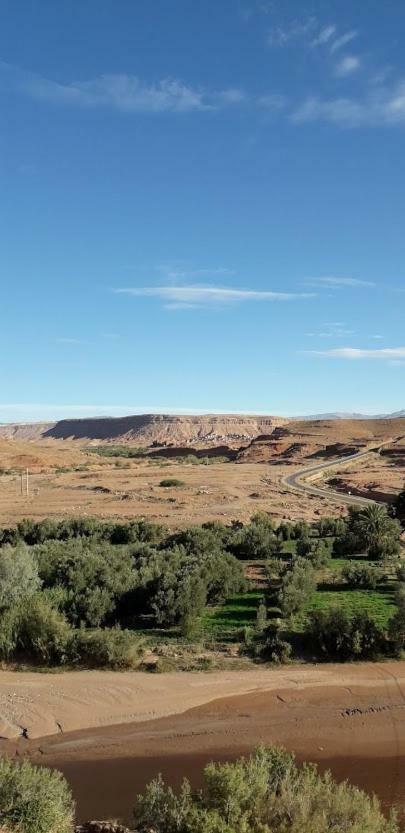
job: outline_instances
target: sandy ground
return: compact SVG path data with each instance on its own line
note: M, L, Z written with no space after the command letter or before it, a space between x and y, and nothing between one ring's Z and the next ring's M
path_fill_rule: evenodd
M405 663L377 663L356 665L304 666L230 673L147 675L81 672L61 675L2 674L0 678L1 712L8 721L16 711L23 724L29 726L33 739L0 740L1 754L28 757L38 763L62 769L71 784L78 806L77 819L115 816L129 819L136 796L150 779L161 772L170 783L177 785L186 774L196 787L201 781L201 770L207 761L232 759L262 743L282 744L295 752L299 760L314 760L323 768L331 768L337 779L347 778L365 789L378 792L386 807L394 805L404 811L405 776ZM61 724L57 735L39 738L34 736L55 729L55 721Z
M0 671L0 737L5 738L18 738L24 729L30 738L113 724L139 722L179 713L221 697L238 695L258 691L273 691L293 683L299 689L316 685L321 686L335 684L341 680L343 673L348 685L359 679L369 686L378 685L381 678L374 665L345 666L342 673L341 666L294 666L283 669L261 668L243 671L222 671L209 673L179 672L156 674L130 672L84 671L47 673ZM394 672L405 686L405 663L397 663Z
M30 478L30 495L21 494L21 479L15 475L0 475L0 525L14 524L26 517L37 519L48 517L88 516L126 520L136 517L143 517L176 529L210 520L217 520L227 523L236 520L248 521L253 514L260 510L269 511L278 519L304 517L311 520L322 514L337 514L340 508L332 501L291 493L281 483L281 477L298 469L300 465L271 465L264 463L216 463L209 465L162 464L156 465L132 461L127 469L118 469L110 464L96 465L87 471L73 471L62 473L31 473ZM161 479L174 476L185 483L181 488L163 488L159 486ZM346 511L343 500L341 510Z

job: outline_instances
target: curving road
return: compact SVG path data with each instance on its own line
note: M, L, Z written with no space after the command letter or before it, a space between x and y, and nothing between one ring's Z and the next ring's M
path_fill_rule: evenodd
M341 504L356 505L363 506L376 503L376 501L366 498L334 491L308 482L307 478L319 472L330 470L333 471L341 466L345 466L350 462L364 458L376 452L385 445L392 443L392 439L378 445L355 454L345 456L336 460L326 462L314 465L289 475L282 478L282 484L289 489L306 494L326 498L330 500Z

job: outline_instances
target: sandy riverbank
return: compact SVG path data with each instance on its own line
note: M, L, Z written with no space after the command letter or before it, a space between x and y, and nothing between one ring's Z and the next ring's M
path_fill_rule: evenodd
M29 758L39 763L61 769L70 782L78 805L78 818L119 816L128 819L137 795L151 778L161 771L170 783L177 785L186 774L195 786L200 783L202 769L206 761L232 759L262 743L279 743L294 751L299 760L315 760L323 767L330 767L337 778L346 778L364 788L378 793L387 807L394 804L403 812L405 789L405 663L307 666L228 673L147 675L92 672L58 675L0 674L0 710L3 716L5 703L18 708L22 726L29 724L32 739L0 740L0 753ZM58 734L49 735L55 728L55 721L61 725ZM16 725L6 720L13 732Z
M256 692L274 692L286 688L300 692L309 687L321 688L360 686L372 691L384 685L395 690L405 689L405 662L391 663L365 663L357 665L316 665L288 666L278 669L254 668L250 670L203 673L174 672L165 674L152 674L128 672L90 671L43 673L2 671L0 675L0 736L7 739L20 737L24 728L31 739L58 733L125 723L136 723L182 713L216 699Z

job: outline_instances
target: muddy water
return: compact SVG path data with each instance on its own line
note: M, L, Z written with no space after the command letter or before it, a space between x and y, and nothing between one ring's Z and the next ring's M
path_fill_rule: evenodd
M161 772L167 782L175 787L179 785L183 776L187 776L195 788L201 784L203 766L212 759L222 761L236 758L239 753L230 755L218 750L210 753L166 755L159 757L136 757L105 760L60 762L59 767L64 773L72 788L77 804L77 815L79 822L95 818L120 818L129 823L136 797L151 779ZM349 759L341 758L323 759L319 762L321 770L330 769L337 780L347 780L369 792L375 792L381 799L385 809L396 806L403 815L405 792L405 758L387 758L366 759L353 757Z

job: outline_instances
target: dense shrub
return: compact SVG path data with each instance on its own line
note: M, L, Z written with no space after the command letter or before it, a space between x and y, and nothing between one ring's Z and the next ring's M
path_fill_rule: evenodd
M316 587L314 571L310 562L303 559L296 559L291 570L284 574L279 595L279 603L284 616L288 617L296 614L302 610L310 599Z
M387 820L381 811L379 801L347 783L335 784L329 773L320 776L315 765L306 764L298 769L292 755L281 749L273 748L260 748L247 759L242 758L233 763L218 764L212 763L204 769L204 785L199 793L193 794L188 782L184 781L179 794L166 787L161 777L149 784L143 796L139 796L135 814L135 825L138 833L240 833L397 833L398 829L394 816Z
M378 568L359 562L351 562L344 566L342 570L342 577L351 588L366 589L375 590L377 586L382 580L383 576L382 572Z
M4 758L0 762L0 824L4 824L16 833L73 833L73 814L74 806L68 785L62 775L57 771L34 766L27 762L17 764Z
M22 600L18 605L3 612L0 617L0 658L6 660L20 656L27 657L35 661L47 664L61 663L65 662L68 643L70 638L70 628L64 616L51 606L49 601L44 594L37 594Z
M279 541L275 533L272 519L265 513L258 513L252 518L250 523L235 530L233 537L229 544L230 550L235 554L237 558L249 560L263 559L271 557L280 550Z
M317 530L319 537L338 536L344 534L345 528L345 522L343 518L337 517L322 517L315 523L314 528Z
M314 611L310 614L306 632L308 641L312 650L328 659L346 660L368 658L373 658L386 648L385 634L368 612L360 610L352 615L341 609L336 608L324 611Z
M181 480L177 478L165 478L160 481L159 486L166 488L173 487L181 487L185 485L184 481Z
M32 551L25 546L20 544L14 548L10 545L3 546L0 550L0 609L11 607L22 598L36 592L39 588L41 583L39 578L38 569Z
M114 523L102 521L96 518L70 518L59 521L47 518L41 521L36 522L31 519L24 519L16 527L0 529L0 545L8 543L15 545L19 542L24 542L30 546L52 540L66 541L78 538L89 538L108 541L112 543L132 543L138 540L143 541L156 542L161 540L165 533L165 528L160 525L143 520L130 521L129 523Z
M92 667L107 667L115 670L137 668L143 653L143 641L131 631L115 629L95 630L79 629L72 633L69 649L69 658L71 662Z
M310 538L307 536L303 536L297 540L296 549L296 553L298 557L305 558L309 555L312 549L312 544Z
M271 623L260 633L254 647L254 651L255 655L263 660L279 664L288 662L291 656L292 651L292 647L290 643L282 638L279 627Z
M70 623L75 626L84 623L91 627L97 627L105 622L108 616L113 613L117 599L136 585L136 577L132 559L128 550L102 542L92 542L85 539L78 539L65 542L49 541L35 549L40 575L46 588L59 587L64 588L63 609Z
M318 540L312 544L310 551L307 556L312 565L315 569L319 569L323 567L327 566L330 560L330 551L328 546L326 542Z
M64 616L51 606L47 598L38 594L29 598L21 605L18 620L17 649L37 661L47 664L63 663L66 659L67 648L70 637L70 628Z

